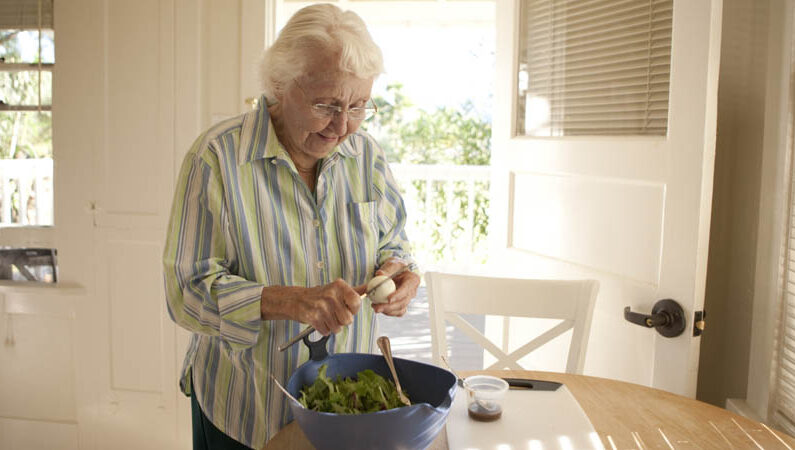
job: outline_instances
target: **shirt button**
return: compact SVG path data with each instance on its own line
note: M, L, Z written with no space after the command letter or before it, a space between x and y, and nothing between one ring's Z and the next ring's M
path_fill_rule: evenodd
M313 221L313 225L316 229L317 228L320 226L320 220L316 219L314 219Z
M317 268L319 269L323 269L324 267L324 262L322 261L318 261L316 264Z

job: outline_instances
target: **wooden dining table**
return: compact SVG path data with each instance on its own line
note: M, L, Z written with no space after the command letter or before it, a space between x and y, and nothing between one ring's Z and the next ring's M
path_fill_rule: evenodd
M582 408L598 434L605 449L755 449L795 449L795 438L761 423L706 403L664 391L636 384L591 376L546 372L510 370L498 371L464 371L461 375L485 374L507 378L520 378L562 382L566 386ZM294 421L281 430L263 448L268 450L279 449L309 450L314 448ZM442 431L429 448L435 450L447 450L448 446L446 431Z

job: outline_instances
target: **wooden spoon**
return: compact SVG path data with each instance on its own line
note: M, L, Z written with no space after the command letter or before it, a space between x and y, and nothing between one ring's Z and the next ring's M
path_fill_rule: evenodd
M410 401L403 392L395 369L391 351L391 345L388 336L382 336L377 339L377 344L382 353L391 372L396 386L396 388L400 401L407 406L411 405Z

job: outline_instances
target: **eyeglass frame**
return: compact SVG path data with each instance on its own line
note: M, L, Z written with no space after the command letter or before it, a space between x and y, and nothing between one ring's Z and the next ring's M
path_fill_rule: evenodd
M361 121L368 119L368 111L372 111L371 117L378 113L378 108L376 103L371 98L368 99L363 107L344 108L340 106L321 103L313 104L309 105L316 117L322 119L328 119L340 114L344 111L347 115L348 120ZM298 81L294 79L294 83L301 91L304 97L308 98L308 95ZM356 111L358 110L363 111L364 115L360 118L357 118L351 115L351 111ZM368 102L373 107L367 107Z

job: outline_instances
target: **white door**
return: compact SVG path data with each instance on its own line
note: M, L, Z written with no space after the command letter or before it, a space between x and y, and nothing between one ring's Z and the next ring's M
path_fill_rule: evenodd
M74 225L73 232L66 238L73 247L93 249L78 263L74 252L65 252L73 263L71 270L86 289L85 301L77 302L76 326L78 367L77 396L80 449L169 449L190 447L190 403L178 390L177 375L184 353L178 349L178 330L166 311L162 279L161 257L175 170L175 144L191 116L176 102L194 93L188 92L194 71L177 72L192 61L194 37L189 33L193 8L171 0L150 0L135 2L107 2L100 0L79 0L57 10L66 64L60 78L65 116L80 116L91 128L72 130L62 126L60 138L93 163L74 169L66 175L77 182L73 191L91 193L84 210L92 219L84 221L82 208L61 215Z
M134 3L113 2L85 5L103 12L101 26L93 31L102 37L103 54L88 67L103 74L105 83L94 95L102 100L102 151L95 153L95 198L93 242L97 261L94 314L95 337L102 342L101 351L91 356L98 368L94 389L97 397L95 432L96 448L149 449L184 448L184 431L178 428L180 414L185 414L187 400L178 392L176 375L182 356L176 354L176 327L166 311L162 280L161 257L174 169L175 101L175 2L168 0L148 0Z
M601 285L591 331L585 373L649 385L691 397L695 395L700 338L693 335L693 316L703 308L712 192L722 0L674 0L671 20L670 67L667 126L659 136L596 136L529 137L516 133L517 83L527 81L518 77L522 0L497 1L497 84L494 122L492 235L501 261L509 262L514 272L540 277L583 277L599 279ZM678 337L665 338L654 330L626 322L622 314L628 305L632 311L649 314L657 299L674 298L683 308L687 327Z

